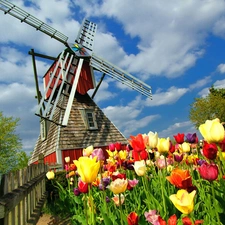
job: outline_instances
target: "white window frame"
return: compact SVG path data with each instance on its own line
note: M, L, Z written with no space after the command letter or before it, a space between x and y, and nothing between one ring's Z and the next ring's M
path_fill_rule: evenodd
M46 122L43 118L43 121L42 119L40 123L40 127L41 141L42 141L46 140L47 136L47 129Z
M92 109L83 109L81 110L84 121L87 129L92 130L96 130L98 129L97 122L94 110Z

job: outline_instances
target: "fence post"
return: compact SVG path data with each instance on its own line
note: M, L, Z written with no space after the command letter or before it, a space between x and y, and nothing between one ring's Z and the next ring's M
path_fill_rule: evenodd
M44 154L42 153L40 153L38 157L38 164L44 164Z

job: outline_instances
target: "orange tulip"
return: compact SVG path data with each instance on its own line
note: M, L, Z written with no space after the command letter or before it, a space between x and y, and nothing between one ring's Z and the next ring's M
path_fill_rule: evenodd
M184 170L177 168L176 168L172 170L171 175L166 177L166 178L169 182L177 187L177 188L186 189L192 186L192 179L188 170Z

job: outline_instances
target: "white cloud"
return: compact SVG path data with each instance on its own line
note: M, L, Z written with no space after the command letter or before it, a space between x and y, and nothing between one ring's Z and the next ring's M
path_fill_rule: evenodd
M174 139L173 135L177 135L177 133L184 133L186 135L188 133L196 133L199 138L200 136L200 134L198 130L196 130L190 121L184 121L180 122L177 122L173 124L164 130L163 130L159 132L159 137L163 138L170 137L172 141Z
M138 37L139 41L138 45L139 51L137 54L126 55L123 65L132 73L144 74L149 76L153 74L157 75L161 75L169 77L175 77L180 75L195 64L197 59L204 54L204 42L207 35L213 27L220 19L225 7L225 2L221 0L211 1L192 0L187 2L178 0L168 1L161 0L156 2L152 1L146 2L141 1L137 5L135 0L124 0L123 2L117 0L113 1L104 1L102 5L93 1L73 1L88 15L106 16L110 18L114 18L123 26L125 33L131 37Z
M221 74L225 73L225 64L222 64L218 65L217 69Z
M212 78L209 76L207 76L202 79L195 81L195 83L193 83L190 85L189 86L190 90L191 90L195 89L200 88L211 82L212 82Z
M167 105L175 103L177 101L185 94L190 90L186 88L179 88L172 86L174 87L170 87L167 91L163 92L164 91L156 91L155 95L154 93L153 96L154 96L153 99L154 100L146 99L145 104L147 106L154 106Z

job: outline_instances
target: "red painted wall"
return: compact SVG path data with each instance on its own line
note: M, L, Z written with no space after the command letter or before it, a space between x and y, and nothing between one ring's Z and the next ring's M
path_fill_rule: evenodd
M89 62L84 61L82 67L80 76L77 87L77 91L81 94L86 94L89 89L93 89L94 87L91 71L90 67ZM53 72L55 69L57 62L58 61L55 61L44 77L45 88L46 88L50 80L50 77ZM58 75L62 76L61 75L60 72L61 68L59 67L58 67L55 74L55 77L54 77L50 86L51 87L48 91L45 97L46 97L47 100L50 97L52 89L53 88L56 81ZM76 72L76 68L75 67L71 65L69 71L70 71L75 75ZM61 81L59 79L58 86L61 84ZM72 79L71 83L72 85L75 76Z

